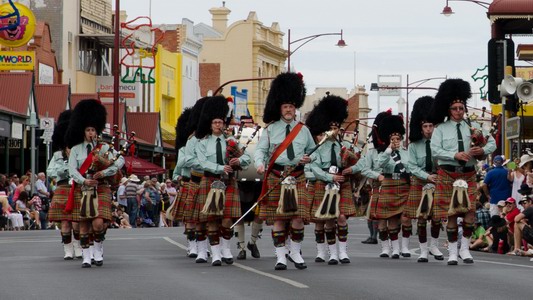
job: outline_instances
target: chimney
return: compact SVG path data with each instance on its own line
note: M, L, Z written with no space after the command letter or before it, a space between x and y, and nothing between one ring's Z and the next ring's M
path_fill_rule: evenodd
M224 6L222 7L216 8L212 8L208 11L212 14L212 27L219 32L223 34L226 31L227 27L228 15L230 14L231 10L230 10ZM222 5L225 5L224 1Z

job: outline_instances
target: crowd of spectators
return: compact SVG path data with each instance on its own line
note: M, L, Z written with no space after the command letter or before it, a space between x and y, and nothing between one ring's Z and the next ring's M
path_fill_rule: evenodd
M493 166L484 166L480 170L479 198L480 202L477 207L475 231L471 240L470 249L502 254L525 256L533 256L533 232L531 225L533 225L533 209L532 200L533 174L532 170L533 156L528 153L515 161L506 160L504 156L496 156L493 160Z

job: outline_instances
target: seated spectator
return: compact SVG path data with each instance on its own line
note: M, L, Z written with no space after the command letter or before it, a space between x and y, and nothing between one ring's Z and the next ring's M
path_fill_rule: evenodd
M480 203L478 202L476 205L476 218L480 223L482 228L486 229L488 228L488 224L490 219L490 214L488 210Z
M34 199L28 202L29 197L26 191L22 191L19 195L18 199L15 204L15 209L22 214L25 225L27 228L31 228L30 219L34 221L37 229L40 229L40 223L39 212L34 210L32 211L29 207L34 203Z
M18 212L12 210L11 205L9 205L9 203L7 195L4 191L0 191L0 195L1 211L2 216L6 217L9 222L11 222L11 226L13 230L18 230L16 231L23 229L24 224L22 215Z
M510 197L505 201L506 205L506 206L504 210L505 216L509 229L510 233L513 234L514 232L514 224L515 224L514 220L516 216L520 213L519 209L517 207L515 199L511 197Z
M490 237L492 237L488 239L489 246L488 251L494 253L498 253L503 254L508 252L510 248L508 241L508 230L506 221L501 216L496 215L491 217L489 223L490 229L489 227Z
M120 219L119 228L123 228L130 229L132 228L131 224L129 222L129 215L126 213L120 208L118 209L117 210L117 214L119 221Z
M519 195L520 193L520 198L515 198L515 200L517 200L519 204L518 205L518 209L519 207L520 211L523 211L525 208L520 205L521 199L531 199L531 195L533 191L533 189L530 187L525 183L523 183L518 191Z
M475 222L474 227L474 231L471 237L470 248L470 250L477 250L488 247L488 242L485 234L486 232L485 228L482 225L480 220L476 219Z
M532 227L533 221L533 208L531 199L526 198L521 200L520 203L524 208L524 211L518 214L514 219L515 223L514 228L514 252L510 254L519 255L523 255L524 253L521 248L522 240L529 244L533 244L533 231Z

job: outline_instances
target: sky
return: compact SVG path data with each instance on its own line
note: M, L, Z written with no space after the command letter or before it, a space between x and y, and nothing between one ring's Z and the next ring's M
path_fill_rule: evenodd
M464 79L471 83L474 94L469 104L479 107L490 104L480 99L479 88L483 85L482 81L475 81L470 77L487 64L487 44L490 38L490 22L486 15L487 9L470 2L449 0L449 5L456 13L448 18L441 14L446 0L234 0L225 0L225 6L231 10L228 24L245 19L250 11L255 11L262 24L269 26L274 22L278 22L281 29L285 33L291 28L291 40L316 34L343 31L347 47L341 48L334 46L340 36L322 36L306 44L291 56L291 66L303 74L310 95L318 87L339 87L352 90L355 84L365 86L369 95L369 106L373 109L370 116L377 114L377 93L369 90L371 83L376 82L378 75L401 75L403 87L408 74L410 83L427 78L443 77ZM202 0L122 0L120 9L127 11L129 21L138 16L150 15L154 24L179 24L184 17L196 23L211 24L210 8L222 6L222 1ZM379 98L381 111L390 107L397 113L397 97L383 97ZM434 95L436 91L418 89L409 93L410 107L419 96ZM428 81L420 86L438 88L442 79ZM287 49L287 35L284 35L284 44ZM402 97L407 97L404 89ZM521 43L515 39L515 45Z

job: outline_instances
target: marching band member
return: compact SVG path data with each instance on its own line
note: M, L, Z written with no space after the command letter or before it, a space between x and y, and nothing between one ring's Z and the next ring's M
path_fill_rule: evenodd
M196 256L196 263L206 263L208 255L207 229L201 224L196 223L195 216L197 215L195 211L197 196L200 182L203 175L203 170L196 153L196 145L198 141L194 134L197 128L204 104L208 98L204 97L196 101L191 112L187 124L187 131L190 135L185 146L185 159L184 168L190 168L190 178L185 203L183 220L186 228L185 230L187 237L189 248L187 252L189 257L193 258ZM196 250L194 247L196 244Z
M311 169L316 178L314 198L311 204L311 218L315 225L315 230L318 253L317 258L323 256L324 232L330 254L328 265L335 265L339 263L350 263L346 248L348 232L347 218L356 214L355 205L352 198L350 181L341 174L342 163L341 154L342 145L339 141L338 136L340 126L348 116L346 100L337 96L327 95L313 109L306 120L306 124L314 136L320 136L330 129L333 133L312 156ZM339 243L335 243L338 237Z
M458 251L457 244L458 236L457 217L463 217L463 233L459 253L464 263L474 263L473 258L469 251L469 241L473 231L476 205L476 158L492 153L496 147L494 139L488 134L485 145L473 145L472 133L474 128L464 120L467 101L471 96L471 91L469 83L460 79L448 79L441 84L435 97L435 101L430 116L436 126L431 139L431 148L433 156L438 160L438 173L436 188L434 197L435 203L433 214L433 219L448 218L447 228L449 257L447 265L458 265ZM478 128L479 124L472 124Z
M383 119L380 124L378 130L380 140L384 142L386 149L378 155L377 165L382 168L380 186L377 192L373 197L370 208L370 214L372 218L379 220L378 226L380 238L383 243L387 235L389 236L392 249L392 259L398 259L400 255L400 246L398 238L400 227L400 219L409 191L409 172L407 168L408 158L408 153L401 145L405 131L404 123L402 116L392 115Z
M311 150L315 145L309 129L295 120L296 109L302 106L305 99L305 86L301 74L291 73L282 73L273 79L264 110L263 120L268 126L264 130L254 153L255 166L259 174L265 174L262 195L268 190L272 190L259 205L259 216L269 224L273 224L272 236L277 258L275 270L285 270L287 266L285 239L286 241L285 223L290 222L291 249L289 255L298 269L303 269L307 267L300 253L302 241L304 237L304 222L309 220L309 205L305 191L306 182L303 165L312 161L306 153ZM280 180L280 176L287 176L284 180Z
M411 256L408 248L409 238L412 233L412 219L417 219L417 229L420 247L420 255L417 262L428 262L428 252L438 260L443 260L443 255L438 248L438 239L441 226L441 220L437 218L432 218L431 214L433 194L437 176L436 173L436 165L434 164L430 146L431 138L434 128L433 124L429 119L429 112L434 101L433 97L425 96L416 100L411 115L409 137L410 143L408 148L409 156L408 167L412 175L408 201L404 209L402 217L402 256L407 257ZM431 217L431 239L428 247L427 238L427 220Z
M378 155L386 149L385 144L380 138L379 133L379 127L383 119L391 115L391 109L380 113L375 117L370 134L372 141L373 148L370 148L364 156L359 160L355 166L343 170L343 175L355 174L359 172L364 176L372 180L372 196L367 208L367 216L369 220L368 227L374 231L379 231L379 239L380 239L382 248L381 257L390 257L390 247L389 234L387 230L380 231L376 228L373 227L376 220L370 212L372 202L376 201L378 197L381 182L385 178L382 174L382 168L378 163Z
M116 161L114 150L107 144L97 143L97 137L105 127L107 111L99 100L87 99L78 103L72 113L67 133L67 146L71 148L68 164L69 168L69 174L76 184L72 187L66 207L67 212L72 209L74 203L80 202L80 239L83 259L82 268L91 268L91 259L89 251L89 233L91 229L94 235L94 258L96 266L103 266L103 242L105 238L105 222L112 220L111 207L112 197L110 185L115 176L124 164L124 159L120 156Z
M215 96L208 99L204 106L195 135L199 141L196 147L196 153L205 173L201 180L196 205L196 211L201 210L197 220L199 224L208 223L208 235L211 248L213 266L220 266L222 261L228 264L233 264L233 257L230 250L230 240L233 235L232 224L232 220L241 217L241 211L238 188L233 173L238 167L247 167L252 160L247 153L232 155L228 149L233 143L238 148L238 141L231 139L227 140L223 132L228 111L227 99L222 96ZM225 175L229 177L224 179Z
M72 260L74 257L81 258L82 254L80 243L80 232L78 223L80 219L79 212L79 202L74 205L78 208L68 213L64 212L67 201L70 188L69 183L68 160L70 149L66 146L65 135L69 124L72 111L66 110L60 114L57 122L54 128L54 132L52 136L52 146L56 149L48 165L46 173L56 182L56 186L48 215L50 222L61 222L61 233L64 250L64 260Z
M173 180L180 180L179 193L175 200L169 213L171 216L172 220L182 221L184 217L185 205L190 185L191 169L185 166L186 158L185 148L189 137L193 133L188 131L188 122L192 111L192 107L190 108L185 108L177 121L176 130L176 140L177 160L173 176ZM194 223L188 222L184 222L185 227L184 234L186 235L188 244L187 255L192 258L197 258L197 249L195 233L195 227Z

